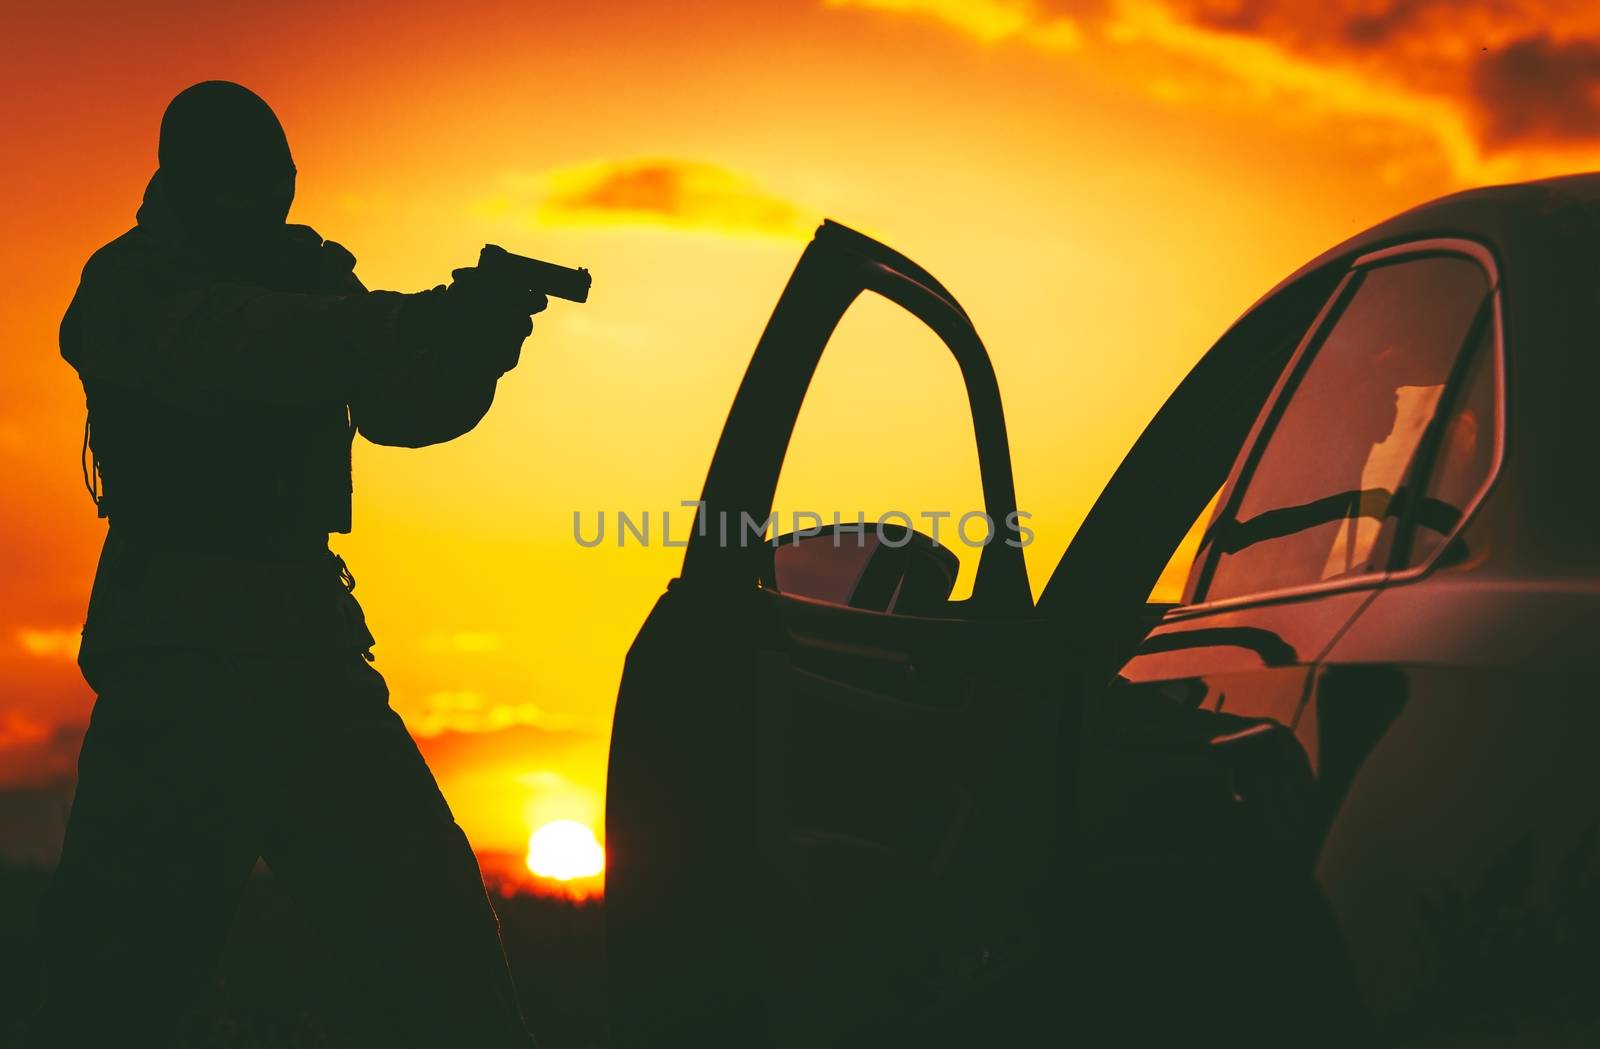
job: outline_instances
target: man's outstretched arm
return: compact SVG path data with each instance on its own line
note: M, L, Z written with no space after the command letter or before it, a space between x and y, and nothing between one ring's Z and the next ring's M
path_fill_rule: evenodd
M217 415L236 403L295 405L347 402L362 433L375 443L420 446L452 439L474 427L491 405L498 376L515 365L522 342L531 329L530 314L544 308L543 298L492 286L471 270L457 270L453 285L414 294L367 290L352 273L353 255L307 230L326 267L321 292L286 292L210 278L125 238L93 257L61 327L62 355L85 377L140 391L179 409Z
M350 401L351 417L361 435L375 444L404 447L421 447L450 441L472 430L488 411L495 395L499 374L450 366L431 358L372 377Z
M493 285L471 269L454 271L455 283L408 297L400 321L411 344L398 365L374 371L350 399L351 416L361 434L374 443L393 446L418 447L450 441L474 428L491 407L499 377L517 364L522 344L531 331L531 316L547 305L543 296Z

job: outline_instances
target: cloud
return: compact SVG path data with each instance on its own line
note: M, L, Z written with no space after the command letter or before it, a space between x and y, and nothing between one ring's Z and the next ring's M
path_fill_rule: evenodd
M447 633L430 634L424 640L425 650L432 652L456 652L477 654L497 651L503 647L504 639L500 634L492 632L463 630Z
M477 691L436 691L423 698L420 711L406 711L405 718L408 727L415 736L432 737L449 732L475 734L496 732L518 726L535 727L555 731L571 728L575 722L571 716L554 713L529 702L491 702Z
M1027 0L821 0L828 7L864 8L936 19L983 43L1015 39L1046 47L1055 25L1071 25L1078 45L1054 50L1110 53L1119 75L1133 75L1151 96L1169 103L1266 106L1288 120L1359 121L1402 162L1440 163L1462 181L1497 181L1600 165L1600 5L1588 0L1330 0L1316 5L1292 0L1086 0L1048 3ZM1147 52L1145 62L1127 60L1141 49Z
M1246 87L1305 111L1388 123L1431 145L1458 177L1471 180L1523 177L1543 167L1578 167L1600 162L1600 7L1587 0L1544 3L1515 0L1340 0L1312 6L1283 0L1122 0L1105 30L1110 38L1147 42L1200 63Z
M1499 148L1529 141L1594 141L1600 138L1600 39L1557 41L1542 35L1518 40L1484 59L1474 70L1473 91L1479 114L1479 130L1486 147Z
M1014 41L1049 51L1069 51L1077 49L1083 43L1083 34L1076 20L1066 15L1049 13L1031 0L823 0L826 6L838 8L861 8L884 12L921 16L944 24L985 44L995 44Z
M4 750L36 743L46 739L51 735L49 727L42 722L16 711L0 711L0 750Z
M468 768L484 769L504 764L514 766L516 774L527 771L533 754L548 767L566 767L576 753L586 758L595 755L602 768L605 760L607 733L575 726L570 728L520 724L492 733L445 730L434 736L419 736L417 743L431 764L438 762L453 769Z
M1359 65L1318 53L1314 43L1298 48L1287 42L1287 34L1276 35L1268 28L1271 15L1266 2L1241 4L1222 15L1214 2L1185 5L1130 1L1119 4L1115 22L1106 27L1110 37L1123 44L1144 44L1180 56L1244 89L1253 100L1323 117L1351 118L1397 125L1432 146L1456 173L1479 172L1484 159L1466 115L1450 97L1381 79Z
M47 629L22 627L18 630L16 635L19 646L31 656L48 659L76 660L81 643L81 631L75 628Z
M515 779L518 784L540 791L551 792L566 789L572 786L572 781L559 773L548 769L516 775Z
M25 714L8 712L0 717L0 748L4 753L0 765L0 790L70 779L75 775L76 760L86 725L79 723L67 723L51 726Z
M595 162L532 176L511 177L507 181L509 193L480 202L480 210L493 214L525 213L538 224L566 226L645 226L742 236L766 236L803 239L812 233L818 219L799 206L761 187L751 178L709 163L669 158L644 158Z

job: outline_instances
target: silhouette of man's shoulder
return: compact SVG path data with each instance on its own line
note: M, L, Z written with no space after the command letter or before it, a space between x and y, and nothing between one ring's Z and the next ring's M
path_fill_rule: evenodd
M192 331L187 319L206 320L228 315L235 305L263 293L253 288L255 279L225 276L181 239L162 229L137 225L95 251L84 265L81 280L61 324L59 343L62 357L81 373L86 369L132 382L131 368L146 378L147 363L172 351L181 360L202 352L196 341L243 339L245 334L221 332L209 322ZM349 295L366 291L353 272L355 257L308 226L285 226L270 251L279 256L280 269L294 276L281 289L318 294Z
M218 279L201 260L178 243L137 225L92 253L82 272L79 296L141 297L179 290L183 286ZM309 225L286 225L282 243L284 250L305 258L314 265L322 290L335 293L349 293L364 290L354 275L356 256L341 244L324 238Z
M122 345L130 332L132 319L143 315L147 307L186 284L181 264L164 252L142 228L136 226L95 251L85 263L79 284L60 325L59 340L60 355L80 373L88 367L103 371L108 362L120 362L129 357Z
M135 226L95 251L84 265L76 299L94 302L130 302L157 298L203 279L204 267L192 254L141 226Z
M178 265L142 228L134 227L96 250L84 265L79 284L66 317L66 325L83 315L118 308L150 296L157 286L171 287L178 283Z
M91 254L83 269L83 278L86 283L92 279L103 279L126 273L129 268L144 264L160 253L157 245L153 244L147 233L139 227L134 227L101 247Z

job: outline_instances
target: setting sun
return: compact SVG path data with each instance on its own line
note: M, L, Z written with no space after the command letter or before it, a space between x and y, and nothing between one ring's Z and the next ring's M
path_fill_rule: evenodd
M531 834L526 862L528 869L536 875L564 882L599 875L605 870L605 853L590 828L576 821L562 819L545 824Z

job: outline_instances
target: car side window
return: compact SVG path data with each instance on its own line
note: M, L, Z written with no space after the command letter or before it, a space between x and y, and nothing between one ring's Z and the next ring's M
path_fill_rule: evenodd
M1499 404L1493 325L1484 323L1474 341L1458 390L1453 394L1439 429L1432 468L1421 499L1411 513L1408 548L1398 552L1402 567L1417 567L1429 561L1446 542L1492 474L1495 465L1499 427ZM1456 560L1466 555L1464 548L1448 552L1445 556Z
M1215 514L1222 492L1220 488L1208 501L1171 555L1147 598L1147 602L1158 604L1183 604L1189 580L1196 565L1202 541Z
M772 536L792 536L775 547L772 583L784 594L881 611L906 611L914 584L935 578L941 584L939 601L922 601L923 613L934 614L947 602L970 597L984 545L994 532L983 512L985 506L971 411L958 365L933 330L893 302L869 293L851 304L829 339L808 388L781 469L773 503Z
M1425 255L1380 263L1354 273L1340 293L1340 303L1297 365L1287 393L1275 404L1265 437L1242 472L1239 486L1208 535L1207 572L1201 580L1202 600L1220 600L1381 571L1393 547L1406 500L1399 498L1425 433L1489 291L1488 277L1474 260L1457 255Z

